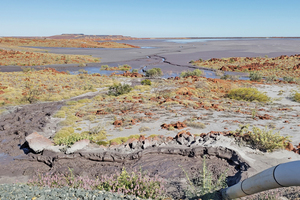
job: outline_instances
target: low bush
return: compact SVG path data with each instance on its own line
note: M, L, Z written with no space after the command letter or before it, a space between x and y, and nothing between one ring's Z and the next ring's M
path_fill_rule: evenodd
M138 73L138 69L132 69L132 73Z
M151 69L150 69L145 72L145 76L148 77L158 77L163 75L163 73L160 68L153 68Z
M277 80L278 78L274 75L272 76L270 76L266 77L266 82L273 82Z
M262 76L261 73L260 73L257 71L252 71L251 73L250 71L249 79L250 77L250 81L258 81L258 82L262 80Z
M65 145L70 146L74 144L76 142L81 140L86 139L90 140L92 142L97 143L106 139L107 138L106 133L106 129L105 131L104 127L97 126L97 127L85 132L79 133L75 133L73 128L71 127L64 127L58 131L55 135L53 139L55 144L58 145Z
M130 139L132 138L139 139L140 135L131 135L127 137L120 137L109 140L108 143L109 144L111 145L112 143L121 144L125 143L126 142Z
M129 93L133 88L129 85L127 84L123 84L119 83L121 84L114 84L114 85L109 87L108 95L115 96L117 96Z
M230 90L230 91L227 96L231 99L241 100L248 101L253 102L251 101L266 102L270 100L270 99L267 95L259 91L255 88L236 88L238 89L234 89Z
M290 143L290 137L288 136L282 136L278 133L280 132L273 133L273 130L268 130L266 126L264 129L263 129L253 126L252 131L249 131L249 125L245 125L247 126L240 126L240 129L236 130L236 134L237 134L243 138L243 140L247 142L254 147L262 151L269 151L271 152L277 149L282 149L286 146L289 141Z
M66 115L65 111L61 110L60 110L58 111L57 111L53 117L60 118L65 118L66 116Z
M220 79L227 80L239 80L240 76L236 75L231 75L225 74L227 75L222 75L224 76L220 77Z
M139 128L139 131L140 133L151 130L152 129L146 126L143 126Z
M222 188L226 188L227 186L226 179L227 175L226 171L219 175L219 178L215 179L213 177L213 173L209 170L207 165L206 164L206 159L204 156L203 160L203 164L202 169L199 176L195 176L191 178L188 175L182 167L180 166L185 174L187 179L188 187L186 191L185 190L186 196L190 199L218 199L217 192L219 190Z
M263 129L261 129L257 127L253 127L252 133L251 131L249 134L250 140L253 145L257 148L264 151L271 151L271 152L276 149L282 149L286 146L286 142L288 142L290 141L288 136L286 137L280 135L279 132L273 133L273 130L267 130L267 128Z
M35 69L30 67L21 67L21 68L24 73L31 72L35 71Z
M124 167L121 172L117 172L109 176L103 175L95 179L91 179L87 177L79 176L75 176L72 169L68 169L70 171L63 174L58 174L54 175L49 173L45 174L40 174L27 182L28 185L33 186L46 187L55 188L59 188L68 187L89 190L105 190L105 191L121 193L125 195L134 195L141 198L146 199L164 199L166 192L165 181L157 176L151 177L150 178L149 174L142 171L134 171L129 173Z
M300 102L300 93L299 92L295 92L292 97L293 100L297 102Z
M124 71L129 71L132 67L130 65L126 64L122 65L120 65L118 66L119 70Z
M185 123L188 127L199 128L197 129L202 129L206 128L205 124L201 123L202 122L189 121L185 121Z
M180 77L184 78L192 76L197 76L198 77L202 75L202 71L198 69L196 69L192 71L185 71L180 74Z
M147 85L151 86L152 83L151 82L149 79L144 79L146 80L142 80L141 83L143 85Z
M288 83L296 81L295 80L295 78L291 77L289 77L285 76L284 78L283 76L283 81L289 82Z

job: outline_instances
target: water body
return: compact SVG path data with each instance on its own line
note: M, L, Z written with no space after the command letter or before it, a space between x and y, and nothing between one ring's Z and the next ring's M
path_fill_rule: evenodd
M88 63L87 67L83 68L89 72L87 73L97 73L109 75L114 71L100 71L101 65L108 65L111 67L126 64L130 65L134 69L142 70L146 65L148 70L149 69L157 67L162 69L165 78L177 76L183 71L188 70L193 70L196 68L188 61L195 60L200 58L205 60L213 58L240 57L262 57L266 55L269 57L276 57L282 55L290 55L299 54L300 50L300 42L299 38L202 38L198 39L182 39L170 40L166 39L134 40L129 40L125 42L132 45L140 46L142 48L134 48L116 49L102 48L96 49L92 48L43 48L51 53L66 54L89 55L101 58L101 63ZM75 74L80 69L75 65L72 67L61 67L57 70L64 71L68 70ZM212 70L203 68L201 69L205 72L205 76L211 78L218 78ZM225 72L232 74L236 75L239 73ZM124 41L115 41L117 42L124 43ZM123 72L115 72L119 73Z

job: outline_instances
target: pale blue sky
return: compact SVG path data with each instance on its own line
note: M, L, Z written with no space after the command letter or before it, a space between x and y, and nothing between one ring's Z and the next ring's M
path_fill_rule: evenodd
M104 35L124 35L136 37L227 37L241 36L245 37L292 36L300 36L300 0L294 0L188 0L77 0L0 0L0 36L45 36L56 35L64 33L78 33Z

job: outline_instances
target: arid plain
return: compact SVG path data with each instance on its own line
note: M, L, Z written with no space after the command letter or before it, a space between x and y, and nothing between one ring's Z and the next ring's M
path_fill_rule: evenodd
M186 175L198 177L203 167L203 159L216 180L226 171L227 185L232 185L263 170L281 163L299 160L300 136L299 79L298 75L300 59L300 40L289 38L236 38L232 39L173 40L159 39L116 40L111 42L110 47L91 42L87 44L99 46L39 46L28 44L33 57L39 58L44 56L41 64L14 63L0 66L0 101L1 105L0 126L0 183L25 182L39 173L60 173L71 167L76 175L94 177L121 171L123 167L127 169L142 169L148 171L151 176L157 175L167 181L166 195L175 199L188 197L186 191L190 186ZM298 198L299 187L279 190L275 192L290 199ZM27 50L21 45L9 46L5 45L0 53L6 51L14 55ZM243 96L239 94L255 89L256 94ZM114 75L108 67L120 67ZM154 74L152 69L159 69L162 73ZM126 66L130 67L127 72L123 71ZM50 53L52 57L46 58ZM198 73L197 68L203 72Z

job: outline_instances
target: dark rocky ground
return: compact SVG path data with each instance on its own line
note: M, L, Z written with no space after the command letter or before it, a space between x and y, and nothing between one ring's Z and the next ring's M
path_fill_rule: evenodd
M51 115L62 106L65 102L56 102L52 103L41 103L11 108L8 113L1 114L0 125L0 153L1 157L0 162L0 177L9 177L17 179L24 176L31 177L43 172L62 173L70 168L74 169L75 175L87 175L91 177L95 177L120 171L124 167L129 171L142 169L149 172L152 176L157 175L168 180L168 192L175 198L184 197L184 189L186 186L185 175L182 168L191 176L197 176L202 168L203 157L206 156L206 162L215 177L226 171L229 177L228 182L231 185L240 180L243 171L247 170L248 166L234 151L225 148L201 147L192 148L184 147L179 148L170 146L164 147L157 147L142 149L129 153L123 152L112 148L111 151L107 151L103 152L99 151L80 151L73 154L67 155L63 153L55 153L51 151L45 150L41 153L37 154L31 151L25 140L26 136L35 131L40 132L45 129ZM2 183L6 183L6 179L2 179Z

